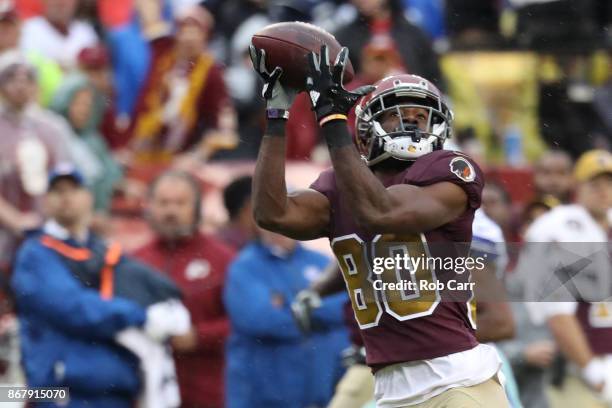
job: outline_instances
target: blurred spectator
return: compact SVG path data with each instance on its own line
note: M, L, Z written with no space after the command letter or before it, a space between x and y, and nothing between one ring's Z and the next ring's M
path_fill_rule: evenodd
M375 35L370 40L363 48L361 58L361 70L357 76L362 84L372 84L388 76L406 72L400 55L395 47L391 37L384 35Z
M512 210L510 194L504 189L502 185L488 181L483 189L482 200L482 208L487 216L493 220L502 230L504 237L508 242L511 234Z
M567 51L556 55L541 58L538 111L540 126L539 130L544 140L550 147L566 151L575 159L584 152L607 144L605 133L606 114L601 118L597 111L597 106L594 99L595 91L589 76L589 55L584 51L572 53ZM559 46L565 47L565 43Z
M250 16L239 26L230 38L230 46L231 64L225 72L225 80L227 88L236 109L238 121L238 130L240 137L240 141L237 147L232 150L221 151L214 156L215 159L222 158L227 159L241 158L254 160L257 156L263 133L264 101L261 95L260 79L253 69L251 59L249 55L249 47L252 35L272 22L264 13L258 13Z
M298 292L308 287L328 264L329 260L319 253L306 249L292 239L260 229L259 240L245 247L230 267L224 295L224 301L232 323L232 334L228 344L227 359L227 408L286 408L325 407L332 395L335 384L342 374L340 367L340 353L348 345L347 334L343 327L342 305L346 302L346 296L342 294L324 300L320 308L314 309L314 323L309 336L300 331L292 315L291 304Z
M116 149L125 145L127 141L127 132L129 124L129 116L126 114L118 115L115 99L116 99L114 84L110 63L110 57L106 48L103 44L97 44L96 46L83 48L78 55L78 61L79 69L89 80L99 94L103 101L103 115L100 121L99 128L102 135L112 150Z
M140 389L139 363L135 356L115 342L130 344L123 329L132 328L132 336L139 332L149 350L148 361L140 364L145 376L145 392L155 394L158 400L164 397L173 381L174 370L162 358L157 369L149 364L165 352L160 342L172 335L180 334L189 329L189 314L176 300L181 294L173 284L150 269L121 254L121 248L115 244L107 244L89 230L88 223L92 209L92 195L85 189L83 176L70 164L57 166L49 176L49 188L45 197L49 219L40 232L33 233L20 249L11 281L16 301L20 326L22 356L28 387L67 387L71 390L68 403L49 403L49 406L132 407Z
M351 60L357 73L361 72L361 54L363 49L374 36L379 35L392 37L396 50L402 58L403 65L408 73L419 75L428 79L440 88L442 84L442 78L437 59L437 55L433 52L431 42L423 31L406 20L400 0L351 0L359 13L357 18L349 24L339 29L335 34L338 41L349 48Z
M145 82L150 65L151 51L142 30L140 6L145 6L145 2L137 1L134 5L131 18L126 24L105 27L105 41L111 57L113 77L116 90L117 113L121 116L125 115L129 118L133 117L135 107L140 93ZM115 2L109 0L110 8L114 8Z
M30 63L36 66L39 101L45 106L48 104L54 91L61 81L62 73L61 69L57 63L50 59L35 51L28 51L26 55ZM2 0L0 3L0 55L5 52L19 47L21 35L21 22L12 0Z
M548 196L561 203L568 203L571 198L573 184L572 169L572 159L566 152L559 150L551 150L544 153L537 161L534 165L534 180L535 198L541 200L546 200Z
M215 31L219 33L224 38L230 40L239 30L244 23L255 15L260 16L266 16L268 13L268 0L225 0L218 2L219 6L214 10L217 21ZM232 51L232 45L230 41L227 54L231 58L233 63L235 63L235 57Z
M54 110L66 118L72 130L72 135L69 146L73 160L85 177L86 182L94 195L94 208L97 212L104 213L108 212L113 192L122 178L122 170L111 154L105 141L99 132L99 128L104 112L104 100L102 96L88 79L81 75L72 75L66 77L64 82L57 91L52 104Z
M517 40L519 45L545 51L576 52L583 52L589 48L593 49L598 45L597 24L596 20L598 16L597 5L597 0L509 0L510 4L514 6L517 12Z
M144 31L151 20L151 14L155 15L160 7L163 20L170 21L174 13L186 5L199 3L195 0L175 0L137 1L131 0L120 2L113 0L97 0L99 18L104 28L104 41L110 53L116 94L116 108L118 116L132 118L138 97L147 78L151 60L151 50ZM207 1L207 5L211 2Z
M147 208L149 224L155 234L152 241L134 253L142 261L158 268L175 282L184 291L184 301L191 314L193 329L184 336L172 339L183 408L219 408L224 406L224 383L223 379L225 340L229 333L229 324L222 301L222 293L226 269L233 255L231 250L213 238L199 232L201 193L198 181L186 173L171 170L158 177L150 186Z
M542 215L558 205L562 203L552 196L546 196L540 199L537 198L529 202L522 210L519 222L519 232L518 230L519 238L522 240L526 231L533 222Z
M499 24L499 6L501 2L494 0L455 0L446 2L446 23L453 49L468 49L500 47Z
M251 200L252 176L243 176L234 180L226 186L223 192L223 201L229 217L228 221L218 232L218 237L228 245L237 250L241 249L255 238L257 228L253 218Z
M470 281L475 283L472 300L469 301L473 319L477 326L476 336L479 342L486 342L496 348L496 342L513 338L515 334L515 325L510 304L506 300L507 292L503 284L503 280L508 259L504 236L500 227L484 213L483 209L478 209L475 213L472 228L472 240L470 256L484 259L483 268L474 268L470 271L471 275ZM504 389L510 406L514 408L522 408L515 376L511 365L504 353L498 349L497 351L502 362L501 371L505 379Z
M43 0L44 11L42 16L30 18L24 22L20 45L21 49L27 52L34 51L57 62L65 71L77 67L77 55L82 48L93 45L98 42L98 37L92 26L87 22L76 20L75 16L80 0Z
M612 403L612 329L610 325L611 304L600 300L609 299L609 279L612 268L608 254L608 239L612 223L612 156L610 152L594 150L586 153L575 163L574 176L577 183L576 204L559 206L538 218L526 232L527 246L521 257L517 272L528 292L527 300L539 300L540 302L527 303L532 320L537 324L546 322L559 348L570 363L567 369L568 376L558 382L558 387L555 393L555 407L575 407L579 406L604 407ZM566 278L561 274L571 272L571 278ZM540 243L555 243L546 245Z
M608 80L601 86L596 89L595 92L593 105L604 127L603 131L604 135L600 144L596 147L602 149L612 150L612 115L609 114L612 110L612 62L609 61L612 60L612 32L609 33L608 56L609 60L608 65ZM610 11L612 14L612 5L609 5Z
M551 380L551 371L557 350L555 345L545 327L533 323L523 302L515 301L510 303L515 323L515 338L498 343L499 348L504 352L512 367L519 390L521 401L526 408L546 408L550 407L546 392ZM512 287L509 291L512 298L517 299L522 298L521 289Z
M178 153L188 151L195 153L195 159L207 158L215 151L221 148L233 148L237 145L235 115L228 96L220 67L205 47L213 24L212 16L200 6L190 6L176 15L177 31L174 37L170 35L169 27L161 20L158 0L145 0L151 9L144 24L144 32L151 41L152 57L148 78L141 93L134 117L131 141L134 157L137 163L167 163Z
M444 0L403 0L402 2L406 10L407 15L410 21L416 24L429 34L430 37L435 40L442 40L446 35L446 25L444 17L446 5Z
M17 244L17 240L24 230L38 226L41 221L40 213L42 205L41 198L47 187L47 172L55 163L68 159L66 136L42 111L32 106L36 87L36 76L33 68L18 51L4 52L0 57L0 135L0 161L2 168L0 175L0 269L6 268L10 262Z

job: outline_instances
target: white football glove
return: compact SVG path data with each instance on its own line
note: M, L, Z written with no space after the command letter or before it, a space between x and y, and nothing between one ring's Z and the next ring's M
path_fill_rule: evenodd
M322 303L319 295L315 291L308 289L299 292L291 305L292 312L297 325L303 333L309 333L312 329L312 324L311 317L313 309L320 307Z
M162 342L166 340L171 336L185 335L189 330L191 325L189 312L181 302L175 299L171 299L166 301L153 304L147 308L146 312L147 318L143 329L147 335L156 341Z
M612 357L606 357L604 364L605 371L605 375L604 386L601 392L601 396L607 405L612 408Z
M597 358L592 358L589 362L582 370L582 376L584 380L588 385L594 389L599 388L605 381L605 364L601 359Z

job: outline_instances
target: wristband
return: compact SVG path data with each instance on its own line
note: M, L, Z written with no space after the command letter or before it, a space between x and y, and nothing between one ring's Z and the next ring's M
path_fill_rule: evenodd
M289 118L289 110L281 109L276 109L270 108L266 110L266 115L267 119L281 119L288 120Z
M334 120L347 120L347 115L341 114L333 114L325 117L319 121L319 125L322 126L326 123L327 123Z
M605 367L603 362L599 359L593 358L582 370L582 376L589 385L593 387L597 387L602 384L605 380Z

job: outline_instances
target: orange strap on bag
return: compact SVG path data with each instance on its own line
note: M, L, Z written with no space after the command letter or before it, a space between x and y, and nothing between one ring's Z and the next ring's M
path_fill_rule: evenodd
M100 273L100 294L103 299L112 299L114 291L114 268L120 259L122 251L120 244L114 242L109 245L105 254L104 265ZM83 248L75 248L55 238L46 235L41 238L41 243L45 246L57 252L64 257L77 261L85 261L90 259L92 255L90 250Z
M101 272L100 283L100 294L103 299L110 299L113 297L114 287L113 280L114 282L114 268L120 259L121 253L121 246L115 242L110 244L105 255L105 264Z

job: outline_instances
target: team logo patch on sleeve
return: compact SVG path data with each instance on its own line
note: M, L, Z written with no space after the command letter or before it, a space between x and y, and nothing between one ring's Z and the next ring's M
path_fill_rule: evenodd
M470 182L474 181L476 177L476 173L473 167L469 161L462 157L457 157L452 159L449 165L451 172L462 180L466 182Z

